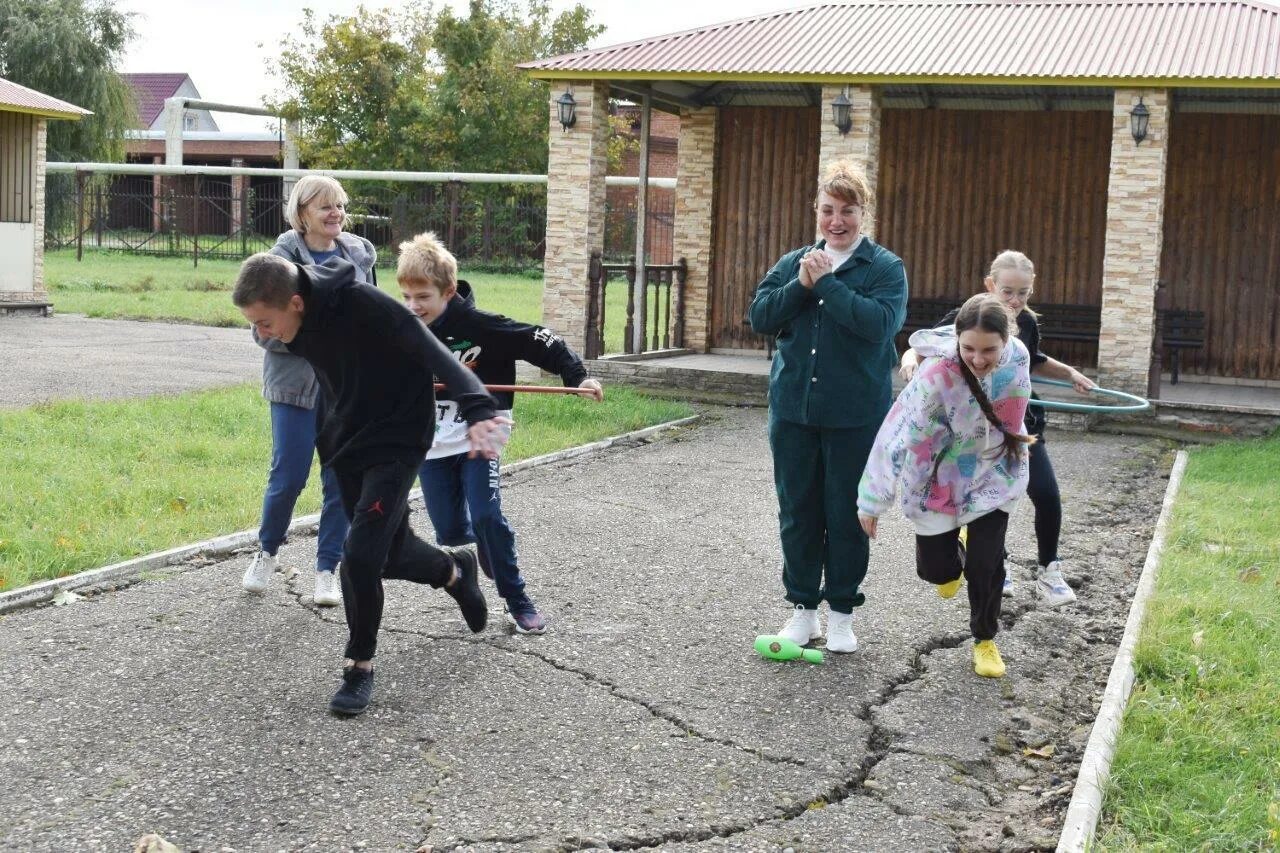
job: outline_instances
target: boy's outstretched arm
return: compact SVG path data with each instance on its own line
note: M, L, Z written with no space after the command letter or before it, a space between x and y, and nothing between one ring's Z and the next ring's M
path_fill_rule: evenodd
M583 360L563 339L552 330L542 326L519 322L506 317L493 316L491 331L499 335L503 343L504 356L530 363L544 370L558 375L565 387L590 389L596 402L603 400L603 387L599 380L589 377Z

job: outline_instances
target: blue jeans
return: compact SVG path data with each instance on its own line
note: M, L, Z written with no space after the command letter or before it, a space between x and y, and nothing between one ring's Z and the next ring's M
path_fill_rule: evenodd
M323 415L323 402L319 399L314 410L282 403L270 402L273 447L271 467L263 503L259 541L263 551L274 556L285 539L297 499L306 485L314 454L318 425ZM323 504L319 526L316 571L335 571L341 559L343 544L348 533L349 522L343 508L337 477L328 467L321 467Z
M476 543L481 557L492 571L499 594L504 598L522 595L525 584L518 567L514 531L501 510L499 461L480 458L469 459L464 453L452 456L427 460L422 464L419 474L426 507L440 545L455 546Z

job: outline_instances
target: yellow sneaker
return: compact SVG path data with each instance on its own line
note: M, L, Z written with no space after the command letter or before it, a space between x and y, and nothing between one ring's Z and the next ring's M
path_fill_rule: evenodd
M974 669L977 675L990 678L998 678L1004 676L1006 672L1006 667L993 640L976 641L973 650Z
M951 599L957 594L963 583L963 574L952 581L937 585L936 589L940 597L944 599Z

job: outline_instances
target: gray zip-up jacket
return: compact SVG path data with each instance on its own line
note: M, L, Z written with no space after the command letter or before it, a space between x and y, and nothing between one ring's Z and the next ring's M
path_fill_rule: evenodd
M263 372L263 396L269 401L311 409L315 407L319 391L319 385L311 367L303 358L289 353L285 344L275 339L260 340L255 329L253 335L255 342L265 349ZM342 256L355 265L357 278L368 285L373 283L373 267L376 260L376 250L369 241L356 235L341 232L336 241ZM297 263L314 265L314 260L300 232L292 229L280 235L270 252Z

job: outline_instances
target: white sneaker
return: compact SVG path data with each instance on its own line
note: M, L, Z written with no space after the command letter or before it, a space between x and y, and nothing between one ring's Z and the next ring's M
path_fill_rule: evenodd
M822 636L817 609L806 609L801 605L796 605L792 616L786 624L777 634L802 646Z
M1057 606L1071 603L1076 601L1076 596L1063 577L1059 561L1054 561L1047 566L1041 569L1037 576L1036 588L1039 596L1051 606Z
M250 565L242 578L242 586L246 591L256 594L263 594L267 590L272 576L277 569L277 557L260 550L255 555Z
M1002 587L1002 594L1005 596L1012 596L1014 593L1014 586L1013 575L1016 568L1016 565L1006 560L1004 564L1005 575Z
M315 582L313 599L316 606L328 607L335 606L341 603L341 590L337 575L337 570L329 571L316 571L315 576Z
M857 639L852 629L853 615L833 611L829 613L826 644L826 650L835 653L851 653L857 649Z

